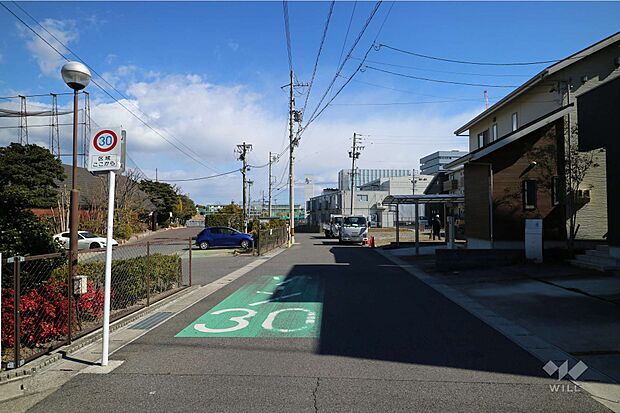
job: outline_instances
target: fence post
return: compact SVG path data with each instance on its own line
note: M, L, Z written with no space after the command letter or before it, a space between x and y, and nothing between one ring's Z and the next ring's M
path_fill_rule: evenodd
M13 261L14 267L14 338L14 368L19 368L20 352L20 297L21 293L20 280L20 256L15 256Z
M146 276L146 287L147 307L150 306L150 241L147 241L146 245L147 255Z
M192 284L192 246L192 239L193 238L189 237L189 261L188 263L189 269L188 273L189 277L189 285L191 288Z
M256 252L257 256L260 256L261 254L261 248L262 244L261 237L261 231L260 226L257 232L256 248Z

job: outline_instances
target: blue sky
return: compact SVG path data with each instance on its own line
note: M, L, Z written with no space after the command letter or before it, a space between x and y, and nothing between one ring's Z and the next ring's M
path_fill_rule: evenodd
M184 155L149 130L94 85L90 86L93 120L103 126L122 124L128 130L130 167L138 166L152 178L157 167L160 179L184 179L238 168L232 149L244 140L254 144L250 162L263 165L269 151L278 152L284 148L288 93L280 87L289 82L282 2L74 2L21 2L21 6L131 100L125 104L172 141L177 139L209 168ZM380 25L386 21L376 42L428 55L475 61L508 62L560 59L620 30L620 2L526 2L520 3L383 2L342 73L349 76L378 34ZM307 129L298 152L298 181L311 174L322 187L334 182L338 170L349 166L347 150L353 131L366 135L366 147L358 166L372 168L418 168L418 158L438 149L466 149L466 140L452 136L454 130L484 108L483 91L487 89L492 103L513 89L507 88L461 86L406 79L369 69L359 73L318 120ZM62 60L4 9L0 7L0 96L67 91L57 72ZM546 65L515 67L472 66L422 59L383 48L369 53L367 66L428 78L494 85L519 85ZM311 113L336 71L352 11L355 7L345 53L362 28L375 2L336 2L306 114ZM330 2L289 2L293 66L299 82L309 82ZM199 202L241 200L239 175L179 184ZM267 169L251 170L254 199L267 187ZM50 37L13 3L3 3L46 37ZM43 127L31 131L31 140L46 144L50 132ZM0 135L2 144L15 139L16 130L2 129ZM29 99L32 107L49 105L49 98ZM286 166L284 158L274 167L278 181ZM70 129L61 130L63 145L69 146ZM18 100L0 100L0 107L16 107ZM286 190L277 192L279 203L287 200ZM306 100L304 94L297 96L298 107ZM12 125L16 120L4 121L2 125ZM124 99L109 88L113 96Z

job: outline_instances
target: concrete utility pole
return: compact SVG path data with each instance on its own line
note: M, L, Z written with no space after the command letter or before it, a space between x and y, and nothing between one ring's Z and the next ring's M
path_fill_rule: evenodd
M294 92L294 74L292 70L290 72L290 85L289 108L289 219L290 231L289 248L294 242L294 145L295 141L293 135L295 103Z
M272 187L273 183L272 172L272 163L276 161L278 157L272 155L271 151L270 153L269 151L269 179L268 200L268 216L271 217L272 213Z
M252 150L252 145L245 142L239 145L238 143L236 153L238 153L238 160L241 160L243 165L242 168L243 188L243 192L242 211L244 232L247 232L247 206L246 199L247 201L246 193L246 189L247 183L246 179L247 169L247 153Z
M254 182L253 180L249 180L247 181L248 187L248 212L247 216L249 221L251 218L251 189Z
M411 178L412 186L412 194L415 195L415 182L416 184L415 175L415 169L412 169L412 180Z
M358 135L361 142L361 135L354 132L353 137L352 149L349 153L349 157L352 158L351 179L351 201L350 214L353 215L354 207L354 199L355 177L355 160L359 158L361 152L360 151L364 149L364 146L358 145Z
M294 243L294 166L294 148L299 144L299 135L295 136L294 131L294 123L296 122L301 124L302 118L301 112L295 110L295 87L306 86L308 85L294 82L294 73L291 69L290 74L289 93L289 224L290 228L289 247Z

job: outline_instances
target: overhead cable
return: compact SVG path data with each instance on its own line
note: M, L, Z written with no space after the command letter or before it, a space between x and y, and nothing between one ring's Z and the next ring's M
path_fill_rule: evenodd
M515 88L519 85L502 85L479 83L474 83L453 81L437 79L428 78L410 75L391 71L378 68L371 66L366 65L364 68L397 76L418 80L437 83L450 84L459 85L480 87L495 88Z
M93 79L90 80L94 84L118 104L122 107L140 122L176 149L196 162L201 165L216 172L219 172L217 170L206 164L196 157L193 154L182 149L167 138L132 111L115 97L110 94L109 92ZM51 48L63 58L67 61L71 61L67 57L54 46L49 41L43 37L28 24L5 5L4 3L0 2L0 5L4 8L24 25L34 34Z
M432 60L454 63L471 65L492 66L523 66L556 63L560 61L559 59L538 61L522 62L484 62L470 61L451 59L427 55L405 50L384 44L377 45L377 50L385 48L409 55Z

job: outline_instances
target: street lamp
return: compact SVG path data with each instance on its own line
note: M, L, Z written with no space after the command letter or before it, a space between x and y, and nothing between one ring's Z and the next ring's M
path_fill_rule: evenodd
M91 73L85 65L79 62L72 61L65 64L61 70L61 74L64 81L74 92L73 136L72 179L70 202L70 245L69 260L68 289L68 337L70 342L71 338L72 311L71 296L73 293L73 280L76 275L78 256L78 250L77 235L79 220L78 212L79 204L79 192L77 189L77 165L78 111L78 91L83 89L90 83L91 77Z

